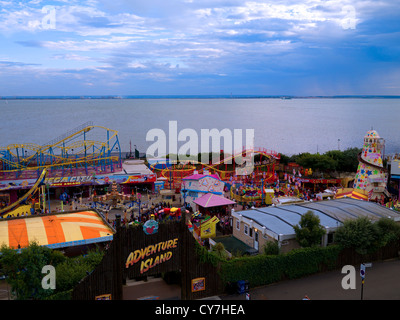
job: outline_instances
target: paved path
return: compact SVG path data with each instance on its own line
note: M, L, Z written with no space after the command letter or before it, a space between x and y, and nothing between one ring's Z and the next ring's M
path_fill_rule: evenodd
M250 296L251 300L302 300L306 294L312 300L360 300L361 296L361 279L359 275L359 266L356 266L356 290L350 289L344 290L341 285L342 280L345 275L339 270L313 275L299 279L284 281L261 287L255 288L250 288ZM400 300L400 259L381 262L373 262L371 268L367 268L363 293L363 300ZM159 300L180 300L180 286L176 285L168 285L160 278L151 279L147 282L128 283L124 288L124 300L134 300L146 297L158 297ZM208 299L235 300L245 300L245 295L232 294L234 295L222 295L218 297L211 297ZM0 283L0 300L8 300L7 290L9 288L3 279Z
M175 284L169 285L161 278L149 278L148 282L140 281L136 282L134 281L128 281L126 286L123 287L123 300L180 300L181 294L181 290L180 286Z
M352 289L344 290L341 285L342 279L347 275L341 273L341 269L333 271L309 276L299 279L284 281L266 286L257 288L250 288L250 298L253 300L302 300L306 294L312 300L361 300L361 287L360 266L355 266L356 270L356 289ZM400 259L381 262L373 262L371 268L367 268L363 293L363 300L400 300ZM222 300L245 300L245 295L235 295L221 295Z
M341 285L343 278L347 275L341 273L341 270L337 270L309 276L298 279L284 281L261 287L255 288L250 288L250 296L251 300L302 300L306 294L312 300L361 300L361 279L359 273L360 266L355 266L356 270L356 289L352 289L344 290ZM371 268L367 268L363 293L363 300L400 300L400 259L381 262L373 262ZM124 300L134 300L148 296L156 296L161 300L180 300L180 287L177 285L169 286L159 278L145 283L138 282L124 288ZM233 295L222 295L218 297L211 297L208 299L235 300L245 300L245 295L231 294Z

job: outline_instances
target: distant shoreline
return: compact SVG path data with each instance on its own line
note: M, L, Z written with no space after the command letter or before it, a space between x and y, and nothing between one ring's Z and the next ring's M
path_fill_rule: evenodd
M273 95L111 95L101 96L91 95L89 96L0 96L0 100L84 100L91 99L96 100L117 99L280 99L284 100L297 99L400 99L400 96L390 95L346 95L324 96L302 96L280 95L275 96Z

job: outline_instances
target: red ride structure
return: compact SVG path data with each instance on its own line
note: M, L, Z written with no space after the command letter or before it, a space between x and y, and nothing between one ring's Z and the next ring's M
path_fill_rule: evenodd
M220 162L214 163L211 159L206 163L196 160L171 160L161 168L157 167L154 164L149 167L156 173L159 178L165 178L166 182L165 186L170 189L174 189L179 192L181 185L182 179L188 176L192 175L196 172L200 174L217 174L222 181L231 182L236 181L239 179L245 183L250 183L259 184L262 180L266 183L270 183L276 181L275 166L280 159L280 154L275 151L264 148L244 149L242 151L223 158L223 150L221 150Z

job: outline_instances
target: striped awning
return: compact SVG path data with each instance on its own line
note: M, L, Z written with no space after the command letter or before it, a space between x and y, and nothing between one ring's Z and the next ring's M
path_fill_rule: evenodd
M4 244L13 249L28 247L29 243L34 241L41 245L53 248L59 248L112 240L114 230L94 211L80 211L78 212L49 215L28 216L24 218L8 219L4 219L0 220L0 245Z
M353 190L342 192L338 191L338 193L336 193L335 198L337 199L345 197L361 200L368 200L368 196L364 194L353 189Z

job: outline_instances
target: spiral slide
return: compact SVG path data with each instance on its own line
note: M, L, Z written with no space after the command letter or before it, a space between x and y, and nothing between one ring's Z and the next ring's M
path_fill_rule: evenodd
M47 173L47 169L45 168L30 190L16 201L8 206L0 210L0 216L5 214L16 208L31 197L43 183L46 177Z

